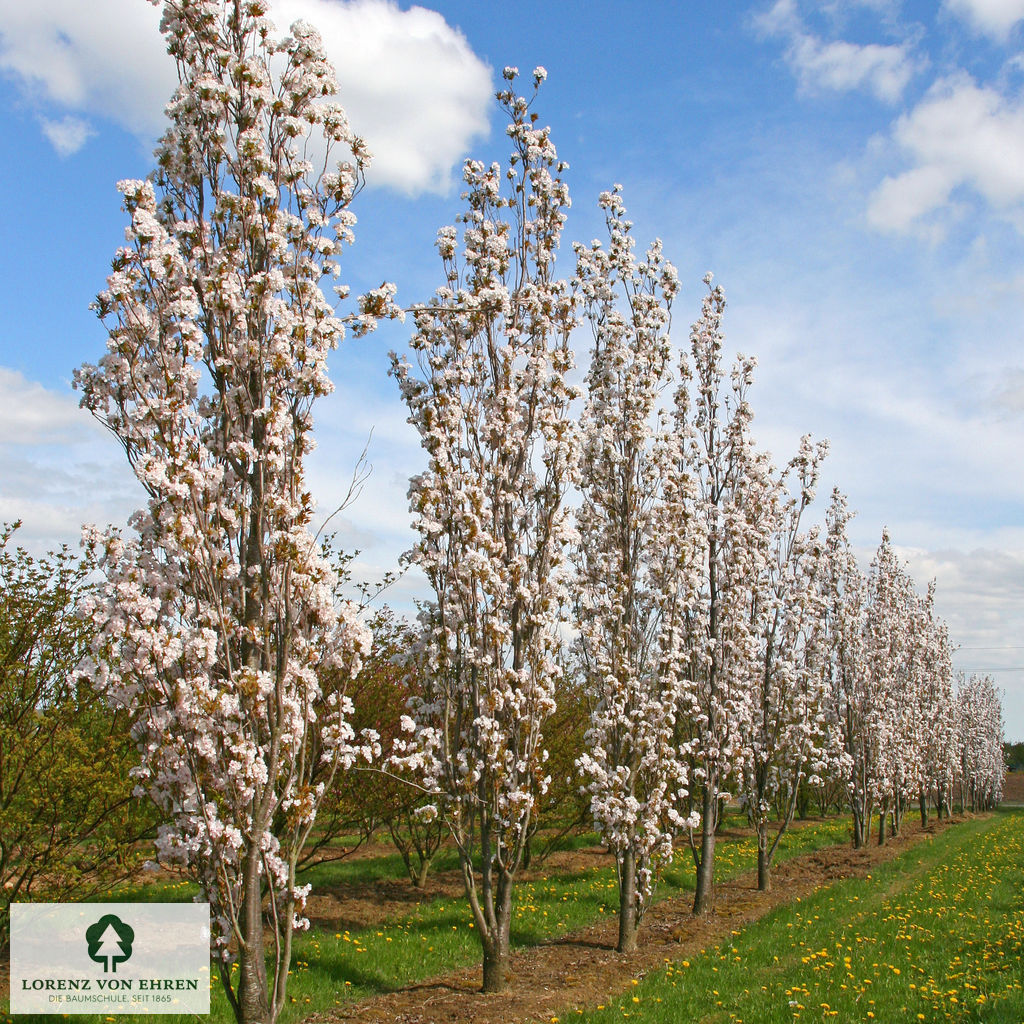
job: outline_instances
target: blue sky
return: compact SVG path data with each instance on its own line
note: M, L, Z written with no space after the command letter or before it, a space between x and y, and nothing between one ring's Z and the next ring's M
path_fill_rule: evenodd
M1005 691L1009 735L1024 738L1024 326L1024 0L774 2L522 3L454 2L423 8L377 0L278 0L271 9L282 27L301 15L318 26L339 69L343 103L378 157L357 207L357 238L343 274L356 290L393 279L404 302L423 300L441 282L432 240L457 210L460 160L504 156L503 128L490 97L506 64L549 69L537 108L568 163L574 205L565 240L585 240L600 234L596 195L619 181L640 240L660 236L685 285L675 308L676 336L684 342L709 268L726 290L728 343L760 358L752 399L757 439L783 461L805 431L832 441L821 492L838 483L858 511L852 535L866 565L885 525L921 587L933 576L964 670L991 670ZM114 182L145 175L174 75L156 30L158 11L139 0L0 0L0 412L0 519L23 518L23 539L36 549L77 538L82 521L122 522L142 498L115 445L79 411L69 383L74 367L103 353L104 332L89 310L125 226ZM345 345L331 365L338 392L320 406L311 481L325 513L341 496L368 435L373 474L340 521L342 544L360 549L359 572L374 578L412 542L405 512L405 485L422 460L387 371L387 350L405 346L406 328L390 324L366 340ZM394 591L398 602L410 600L418 584L409 578Z

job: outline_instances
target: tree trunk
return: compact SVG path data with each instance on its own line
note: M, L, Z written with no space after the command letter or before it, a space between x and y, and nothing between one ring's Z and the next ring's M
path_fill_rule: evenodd
M510 934L512 881L510 877L504 876L499 878L494 910L495 929L491 935L481 936L483 948L483 979L482 992L487 993L504 991L508 986L511 974L510 967Z
M812 801L812 794L808 786L800 785L797 797L796 812L797 818L802 821L808 817Z
M764 837L759 836L757 863L758 879L758 887L759 891L766 892L770 891L770 863Z
M705 915L713 909L713 874L714 866L716 797L711 786L705 786L703 804L702 833L701 849L696 874L696 885L693 909L694 915Z
M259 852L254 846L247 854L245 867L242 924L244 937L239 949L238 1014L239 1024L271 1024L272 1018L269 1007L265 955L263 939L262 898L259 868Z
M877 846L884 846L886 838L886 828L888 813L888 801L885 801L879 811L878 826L878 831Z
M928 799L926 790L922 789L919 796L920 814L922 828L927 828L929 821L929 816Z
M419 868L412 873L412 881L415 888L422 889L425 887L431 863L431 858L427 856L419 858Z
M859 849L863 847L866 841L864 825L864 817L856 808L853 813L853 845L855 849Z
M619 933L617 951L621 953L636 951L638 924L636 889L636 861L635 852L631 847L621 854L619 863L620 885Z
M499 935L493 942L485 943L483 955L483 977L482 992L487 993L500 992L507 988L510 974L510 963L509 940L507 934L503 936Z

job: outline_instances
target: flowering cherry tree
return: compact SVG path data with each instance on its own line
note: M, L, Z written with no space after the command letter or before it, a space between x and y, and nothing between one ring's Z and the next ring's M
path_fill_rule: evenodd
M348 207L360 186L367 155L332 97L337 86L315 30L300 22L281 40L266 19L267 0L166 0L161 25L180 75L152 178L119 183L130 224L96 308L109 333L106 356L76 373L84 404L119 440L150 502L131 518L131 533L90 531L107 578L88 610L99 633L86 671L131 713L142 758L138 781L168 816L157 843L161 858L187 866L211 904L221 980L239 1022L274 1021L284 1005L293 930L299 925L308 887L296 885L296 861L334 776L357 757L343 689L325 699L317 674L329 666L353 673L368 638L349 605L336 600L335 576L308 529L314 506L305 484L304 459L313 448L311 406L331 389L325 361L345 330L320 288L322 276L337 274L337 256L355 221ZM356 328L366 330L389 293L386 288L366 300ZM327 163L314 167L303 152L315 135L311 151L328 151Z
M956 707L953 688L952 649L947 625L935 615L935 582L931 581L921 609L923 633L922 642L926 645L922 659L920 686L920 706L922 737L922 780L918 796L922 828L928 825L930 798L933 794L939 818L947 815L951 805L952 788L957 759Z
M672 836L687 823L682 814L687 793L686 751L673 742L682 680L665 641L678 615L678 577L657 571L667 539L659 511L667 465L653 433L659 395L668 383L671 359L669 336L671 302L679 288L676 273L655 242L639 265L618 187L600 196L609 232L609 245L577 246L577 278L585 316L593 329L594 343L587 380L587 401L582 418L581 505L577 517L579 538L575 547L578 645L585 687L593 707L583 756L579 759L597 829L615 855L619 886L619 952L635 950L638 924L649 901L659 866L672 858Z
M921 684L924 666L923 619L920 600L914 590L913 581L895 553L888 532L884 531L868 576L864 651L874 709L873 723L876 734L876 770L873 782L873 797L879 808L879 846L885 843L887 819L891 816L891 832L899 831L908 798L917 794L923 779L921 728Z
M820 464L829 447L823 442L815 447L805 436L796 455L766 494L759 514L770 517L772 533L769 555L751 593L750 616L758 647L757 659L748 667L753 713L739 726L747 756L741 763L739 777L741 790L758 842L758 887L764 891L770 887L770 866L779 842L795 815L800 788L806 779L819 781L834 759L836 733L828 728L823 687L824 604L821 585L822 549L817 529L801 531L801 523L807 507L814 498ZM782 810L773 824L772 810L778 803ZM789 493L789 479L795 482L797 494Z
M684 354L680 362L680 382L675 397L671 484L666 494L665 515L673 522L681 583L694 579L694 592L686 597L684 621L676 641L684 683L680 701L679 740L688 745L691 783L700 820L700 839L689 833L697 873L694 912L700 914L712 910L715 839L723 785L729 774L740 770L747 753L743 745L743 732L753 710L748 671L757 658L757 645L749 614L754 582L761 576L768 556L772 525L768 514L771 486L766 460L755 451L749 430L752 413L746 397L756 361L740 356L731 373L731 387L726 391L721 322L726 298L719 287L712 288L709 274L701 316L691 330L690 359Z
M824 584L826 637L824 674L826 689L826 711L831 727L840 736L842 756L835 770L843 779L853 819L853 846L860 849L868 840L877 751L876 706L865 659L866 580L858 565L848 539L848 525L852 515L845 496L836 487L826 516L827 532L825 550Z
M422 698L411 707L404 764L418 767L454 837L476 930L483 947L483 990L496 991L507 985L513 883L524 854L539 797L548 784L540 729L553 710L566 549L573 525L562 500L575 475L577 440L569 406L578 394L567 378L573 362L568 336L576 324L575 301L567 282L555 276L555 257L570 197L548 129L538 127L529 101L512 90L517 71L509 67L498 100L510 118L508 133L514 148L507 167L466 162L462 247L454 227L442 229L437 238L446 281L430 304L416 311L416 332L410 343L417 365L393 356L393 370L428 458L428 468L410 482L410 502L419 538L411 557L426 575L434 597L423 613ZM546 73L534 71L535 88Z

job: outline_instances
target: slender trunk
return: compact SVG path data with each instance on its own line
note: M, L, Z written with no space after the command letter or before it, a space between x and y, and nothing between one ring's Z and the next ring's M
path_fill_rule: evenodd
M241 925L242 929L242 939L239 950L238 1009L239 1024L271 1024L272 1019L269 1007L263 934L262 901L259 850L254 847L247 852L244 875L244 890Z
M418 869L413 872L412 877L412 881L415 888L422 889L425 887L431 862L430 856L420 858Z
M855 806L853 812L853 845L855 849L859 849L863 847L866 841L863 814L858 807Z
M886 826L888 814L888 800L885 800L879 810L878 825L878 831L877 846L884 846L886 838Z
M618 952L623 953L636 951L638 924L636 889L636 856L633 848L628 848L619 857L619 890L620 896Z
M922 789L919 796L920 814L922 828L927 828L929 821L929 816L928 799L926 790Z
M759 835L757 858L758 884L759 891L766 892L770 891L770 863L764 837Z
M483 954L483 978L482 991L487 993L504 991L507 987L510 979L510 933L512 882L510 877L501 877L498 883L498 890L494 916L495 926L491 935L482 936Z
M870 837L870 809L864 799L854 793L850 799L850 806L853 819L853 844L855 849L860 849L867 843Z
M696 887L693 908L694 915L705 915L713 909L713 881L717 795L710 784L705 784L703 798L702 839L696 875Z

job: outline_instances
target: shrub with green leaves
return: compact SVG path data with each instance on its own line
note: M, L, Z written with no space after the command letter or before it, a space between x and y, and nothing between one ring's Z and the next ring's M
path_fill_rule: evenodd
M76 677L76 667L88 647L91 626L76 614L76 605L89 586L92 562L65 547L37 559L12 542L19 523L0 527L0 948L7 946L10 903L30 899L73 900L96 895L127 874L141 859L136 842L152 824L150 808L133 799L130 770L137 762L123 713L111 711L93 688Z

